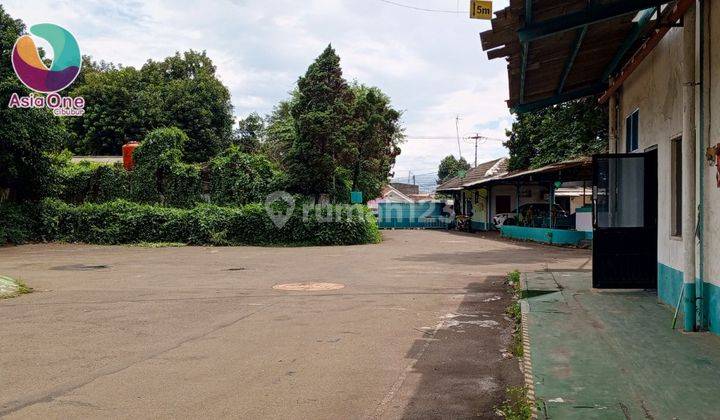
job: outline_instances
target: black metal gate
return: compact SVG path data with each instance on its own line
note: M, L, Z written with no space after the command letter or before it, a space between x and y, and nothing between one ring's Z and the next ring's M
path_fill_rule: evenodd
M628 154L609 154L593 156L593 288L638 288L653 289L657 288L657 149L646 153Z

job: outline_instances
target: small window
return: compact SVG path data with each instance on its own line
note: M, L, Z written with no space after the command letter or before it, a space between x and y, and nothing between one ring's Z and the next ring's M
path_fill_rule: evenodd
M636 110L626 118L626 152L629 153L634 151L639 148L639 134L638 130L639 120L639 110Z
M682 236L682 204L683 196L682 186L683 182L682 161L682 138L671 139L671 175L672 179L671 188L671 235L678 237Z

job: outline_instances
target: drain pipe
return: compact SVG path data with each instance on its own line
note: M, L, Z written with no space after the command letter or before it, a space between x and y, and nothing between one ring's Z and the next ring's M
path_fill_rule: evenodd
M696 325L695 242L694 238L695 234L696 188L695 181L696 143L695 97L696 81L695 77L696 43L696 7L692 5L684 15L682 59L683 63L682 73L683 87L683 119L682 146L682 164L680 170L682 174L682 209L681 214L675 217L682 217L683 257L683 289L680 293L682 302L678 302L678 306L682 303L684 318L684 331L689 332L694 331Z
M697 276L698 283L696 293L696 302L699 300L699 305L696 303L696 310L699 315L699 324L700 328L705 329L705 323L704 304L703 300L704 294L704 222L704 197L705 165L704 161L706 122L705 121L705 89L706 85L705 78L705 61L706 47L705 31L706 19L709 15L705 0L698 0L699 8L698 14L699 16L699 78L700 85L699 97L699 123L700 127L698 139L697 155L698 161L698 181L699 185L698 192L699 196L697 225L696 234L699 244L698 257L699 262ZM710 87L708 84L708 92L710 92Z

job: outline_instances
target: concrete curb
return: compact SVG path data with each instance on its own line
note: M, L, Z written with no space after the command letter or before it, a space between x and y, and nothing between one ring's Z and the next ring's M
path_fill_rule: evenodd
M532 369L531 351L530 340L528 330L528 321L529 305L526 299L520 299L521 315L521 325L523 349L522 369L527 390L527 399L531 406L531 419L536 420L538 417L536 401L535 395L534 380ZM527 290L526 277L524 273L521 280L521 286L522 290Z

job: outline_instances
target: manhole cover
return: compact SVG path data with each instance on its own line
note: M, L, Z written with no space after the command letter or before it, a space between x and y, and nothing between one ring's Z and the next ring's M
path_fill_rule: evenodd
M279 284L272 287L276 290L291 291L324 291L341 289L345 287L343 284L334 283L318 282L305 282L301 283L295 283Z
M96 265L74 264L71 265L67 265L52 267L51 270L68 271L82 271L99 270L111 268L107 265Z

